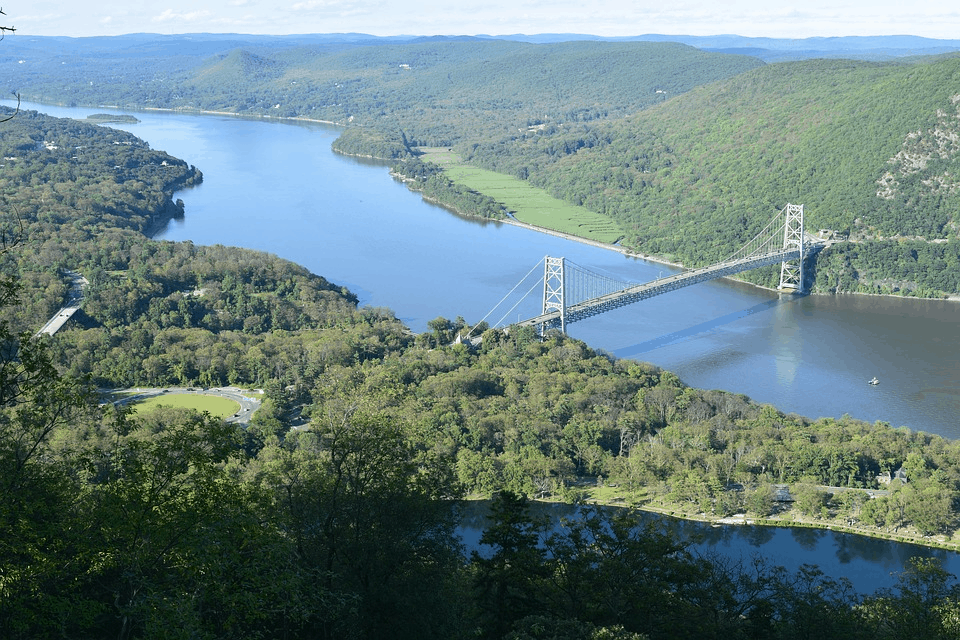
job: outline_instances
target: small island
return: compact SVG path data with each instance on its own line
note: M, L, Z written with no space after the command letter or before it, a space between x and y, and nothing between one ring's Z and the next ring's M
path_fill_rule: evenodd
M141 121L132 115L122 114L99 113L88 115L85 120L97 124L106 124L110 123L121 124L135 124Z

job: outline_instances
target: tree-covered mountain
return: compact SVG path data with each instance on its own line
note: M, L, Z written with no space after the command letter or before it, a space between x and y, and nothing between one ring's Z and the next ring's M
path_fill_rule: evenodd
M432 38L403 42L370 39L358 34L280 38L235 36L138 36L69 41L32 38L2 54L13 70L10 80L25 98L64 103L214 110L247 115L313 118L347 124L349 133L336 145L343 152L397 159L413 156L418 146L452 146L471 163L527 179L556 196L612 217L628 232L624 245L690 265L705 264L734 252L788 201L805 205L808 229L829 229L831 237L851 240L822 251L810 265L814 290L937 296L960 292L960 252L957 241L957 56L913 57L884 63L834 59L815 59L766 65L756 57L713 53L669 42L560 41L541 44L490 38ZM882 44L902 49L936 44L914 40L840 39L820 42L742 42L717 38L695 40L700 47L754 44L785 51L810 45L862 53ZM498 210L498 206L438 178L451 198L478 200L467 209ZM743 276L757 283L772 284L776 274L770 269Z
M281 47L255 39L238 47L233 40L217 41L218 50L208 42L170 51L161 39L155 52L148 42L133 38L130 49L117 46L112 53L99 46L75 47L52 41L49 50L5 51L0 63L13 71L8 81L24 98L43 102L214 110L254 116L303 117L382 129L402 129L412 144L448 145L461 140L476 141L548 121L583 121L627 115L701 84L734 75L763 64L753 57L705 52L675 43L643 43L570 42L542 45L494 40L436 38L409 44L304 44L299 40Z
M429 333L413 336L385 309L358 309L352 294L289 262L253 250L151 241L142 231L178 211L171 192L200 180L199 171L121 131L23 112L0 127L2 218L0 233L0 625L4 637L231 638L611 638L633 640L684 637L956 638L960 595L954 579L933 560L915 560L893 588L864 595L808 566L794 574L763 562L737 563L700 556L664 527L643 527L633 510L591 510L551 535L522 494L578 501L603 477L633 501L687 513L770 515L774 508L772 482L791 483L802 516L890 536L906 532L956 542L960 446L938 437L843 418L811 420L784 414L735 394L686 388L674 375L642 363L614 359L557 333L542 338L529 329L484 331L481 348L450 344L464 322L436 318ZM94 385L260 385L266 398L246 429L195 412L170 408L139 414L101 402ZM78 269L91 279L79 318L52 337L31 337L39 322L67 296L63 268ZM455 529L463 495L494 496L481 540L491 553L467 555ZM888 495L867 499L879 476L902 467L910 481L891 483ZM825 492L825 482L851 490Z
M702 265L721 259L751 238L785 202L804 203L808 230L829 229L850 240L825 251L818 257L817 290L956 292L960 289L960 245L958 241L960 170L960 98L956 88L960 72L960 56L891 63L818 60L770 65L694 90L665 103L613 123L543 129L469 149L468 159L489 169L525 177L559 197L611 216L635 234L623 242L647 253L670 256L688 265ZM754 280L768 283L762 272Z

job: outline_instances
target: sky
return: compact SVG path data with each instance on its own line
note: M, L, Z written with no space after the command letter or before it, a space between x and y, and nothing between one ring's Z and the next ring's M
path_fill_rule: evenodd
M732 34L755 37L795 38L856 35L911 35L947 39L960 39L960 3L949 0L844 0L783 3L770 0L261 0L168 0L148 2L141 0L16 0L3 4L4 26L16 28L18 34L80 37L134 33L201 33L285 34L358 32L374 35L497 35L554 33L574 33L604 36L624 36L649 34L686 35Z

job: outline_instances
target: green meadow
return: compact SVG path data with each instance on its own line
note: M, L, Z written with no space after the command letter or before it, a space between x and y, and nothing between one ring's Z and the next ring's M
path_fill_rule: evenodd
M160 406L166 406L193 409L202 412L206 412L215 417L225 418L234 414L240 409L240 405L236 401L218 396L190 394L167 394L139 402L133 405L134 411L147 413L154 410Z
M423 158L443 167L446 175L453 181L479 193L489 196L506 207L521 222L605 243L614 243L623 236L622 230L612 218L565 202L550 195L545 191L515 177L479 168L463 163L456 154L446 149L420 149L425 153Z

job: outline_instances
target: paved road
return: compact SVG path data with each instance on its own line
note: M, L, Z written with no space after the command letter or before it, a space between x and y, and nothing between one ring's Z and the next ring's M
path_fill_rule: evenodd
M169 387L165 388L137 388L101 390L101 392L108 393L112 392L133 394L115 402L120 405L135 401L169 395L182 394L207 395L223 397L236 401L241 405L239 411L224 420L229 423L247 424L256 410L261 406L261 399L247 395L241 389L234 387L203 388L195 387Z
M79 309L83 298L83 290L89 283L82 275L74 271L67 270L64 272L71 280L71 286L68 293L67 304L54 315L35 336L36 337L44 334L53 336Z

